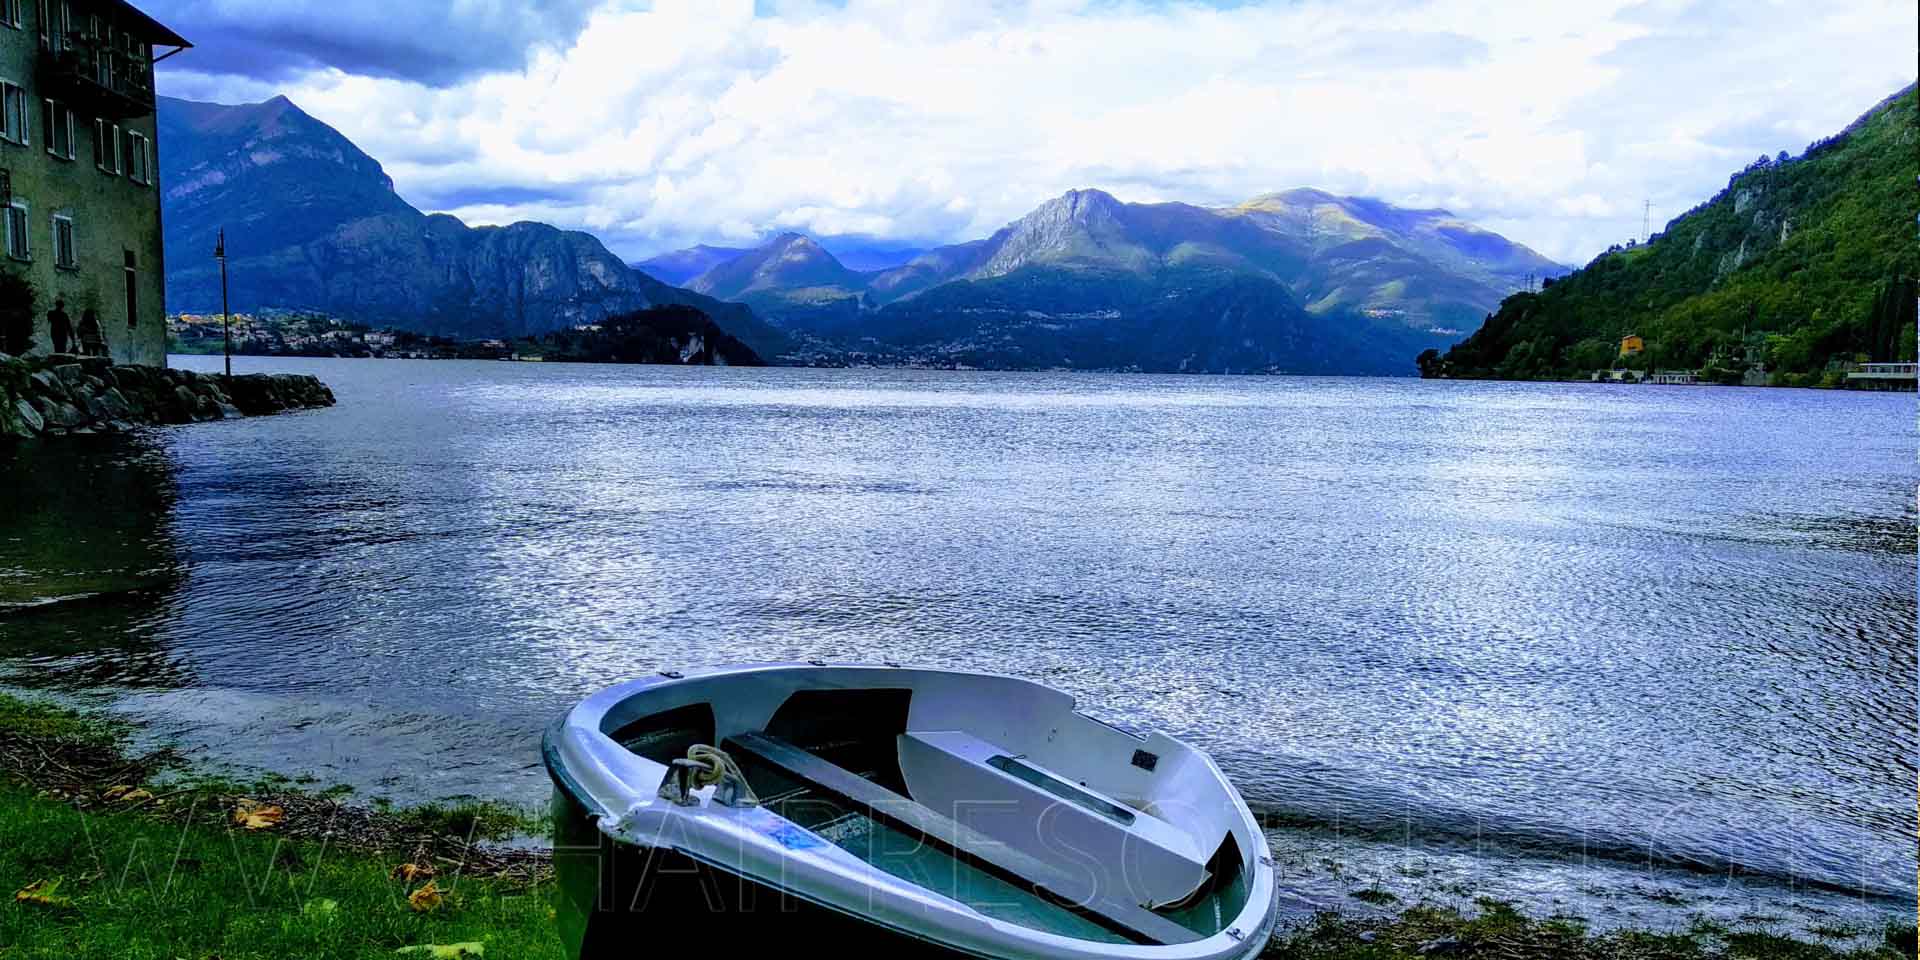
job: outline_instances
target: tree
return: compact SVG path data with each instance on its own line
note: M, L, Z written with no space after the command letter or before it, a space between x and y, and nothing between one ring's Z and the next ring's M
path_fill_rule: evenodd
M1830 360L1867 353L1877 360L1912 355L1915 291L1889 289L1892 279L1920 276L1920 245L1914 245L1912 135L1919 101L1909 95L1887 103L1838 136L1815 142L1804 155L1777 163L1772 150L1757 178L1758 158L1730 179L1731 190L1718 193L1668 224L1660 242L1643 242L1623 257L1619 243L1538 293L1509 295L1484 325L1441 357L1449 378L1525 376L1533 369L1564 372L1597 354L1597 347L1578 348L1586 340L1614 341L1629 331L1643 335L1653 352L1621 363L1628 366L1700 367L1718 350L1721 368L1749 356L1742 332L1778 334L1766 351L1769 372L1785 384L1820 377ZM1781 242L1780 216L1792 219L1791 239ZM1766 182L1765 195L1741 197L1744 188ZM1742 207L1764 203L1764 218Z
M1564 354L1567 364L1577 372L1611 368L1618 356L1619 347L1617 342L1609 339L1595 338L1588 338L1577 343L1567 349Z

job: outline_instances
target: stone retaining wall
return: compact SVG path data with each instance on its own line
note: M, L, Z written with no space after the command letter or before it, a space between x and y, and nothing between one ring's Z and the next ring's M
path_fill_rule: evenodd
M60 355L19 358L0 353L0 437L26 438L132 430L139 425L192 423L334 405L332 390L313 376L287 374L251 374L231 377L170 368L113 364L109 359Z

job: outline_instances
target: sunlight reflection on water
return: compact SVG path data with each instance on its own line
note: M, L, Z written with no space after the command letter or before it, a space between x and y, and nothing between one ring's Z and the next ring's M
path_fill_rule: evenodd
M1066 688L1096 713L1188 737L1212 750L1258 810L1362 844L1415 829L1444 848L1478 835L1521 850L1600 850L1912 896L1915 726L1913 401L1885 395L1365 380L651 368L448 362L273 361L327 379L341 399L337 409L49 448L8 466L59 475L62 458L87 459L103 493L29 492L48 509L1 522L0 569L79 591L143 576L144 593L0 618L0 679L63 689L133 691L121 704L226 759L397 793L544 795L535 742L543 724L587 691L663 666L760 659L896 660L1008 671ZM48 537L77 528L142 555L49 549Z

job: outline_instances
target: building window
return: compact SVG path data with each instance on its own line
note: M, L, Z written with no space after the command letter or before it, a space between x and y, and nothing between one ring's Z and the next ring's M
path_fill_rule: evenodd
M94 161L98 169L109 174L117 175L123 172L123 142L119 125L111 123L102 118L96 118L93 142Z
M7 255L13 259L25 261L31 259L29 232L29 208L25 200L16 199L4 208L0 208L5 217L5 238Z
M129 31L123 31L119 34L121 41L121 54L130 74L138 74L147 63L149 56L146 44L138 39L137 35Z
M18 29L23 26L23 8L24 0L0 0L0 25Z
M138 324L137 263L135 252L124 249L123 254L127 324L130 330Z
M74 225L70 215L59 214L52 217L52 229L54 261L56 267L64 269L77 269L77 257L75 248Z
M22 87L0 80L0 138L23 146L29 144L29 113L27 93Z
M125 162L129 178L142 185L151 185L153 181L151 143L147 136L140 133L129 131L126 136Z
M100 85L109 89L114 89L114 47L112 26L97 15L93 15L89 18L90 40L93 46L93 54L96 79Z
M70 36L72 32L72 10L67 0L38 0L37 8L40 44L42 48L60 52L70 49Z
M49 155L72 161L75 157L75 129L74 114L71 109L48 98L43 105L43 133Z

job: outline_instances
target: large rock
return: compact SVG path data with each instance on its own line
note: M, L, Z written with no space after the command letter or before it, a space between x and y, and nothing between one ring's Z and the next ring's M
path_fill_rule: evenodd
M128 365L115 368L112 372L115 384L123 390L141 390L152 386L151 368L134 365Z
M34 388L43 395L50 396L64 401L70 399L70 393L64 380L53 372L46 370L40 370L31 374L29 378Z
M23 397L15 400L12 406L13 416L8 426L8 432L15 437L29 438L39 434L45 427L44 419L28 400Z
M134 415L130 405L118 389L109 387L91 400L90 407L97 420L128 420Z
M221 383L234 405L249 415L255 415L293 409L334 405L335 399L330 389L314 377L294 374L250 374L221 379Z
M280 395L280 383L274 376L266 374L249 374L230 378L228 382L228 393L236 406L249 415L267 414L287 409L287 403Z
M41 406L40 411L48 428L73 429L87 424L91 418L78 408L67 402L55 400L44 400Z
M125 411L121 418L132 420L139 419L145 416L145 405L140 399L142 392L139 388L130 388L127 392L123 392L118 388L112 388L102 395L101 399L116 403Z
M172 402L166 405L160 412L162 422L172 424L181 424L193 421L195 410L200 399L187 386L183 384L174 386L172 394Z

